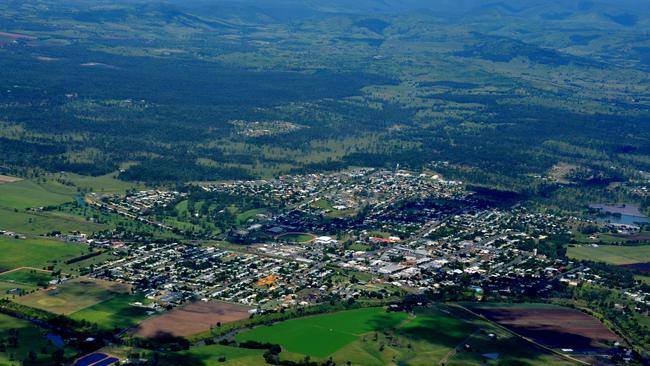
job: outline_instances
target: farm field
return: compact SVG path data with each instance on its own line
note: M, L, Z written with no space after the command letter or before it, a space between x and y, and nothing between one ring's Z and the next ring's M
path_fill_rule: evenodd
M478 304L469 306L473 311L484 316L488 319L504 326L519 334L534 340L539 343L555 349L572 349L577 352L588 352L606 349L608 345L620 340L617 336L598 320L577 310L563 307L545 304Z
M69 315L99 303L109 300L120 294L128 294L130 290L129 285L81 277L66 282L53 288L32 293L28 295L16 299L16 302L32 307L51 312L56 314Z
M44 239L17 239L6 237L0 237L0 268L0 272L6 271L20 267L32 267L39 268L52 266L57 262L83 255L87 250L85 246L76 244L66 243L59 241Z
M382 329L388 329L396 326L407 318L406 313L387 313L384 308L367 308L290 320L267 327L260 327L240 334L235 338L239 341L251 340L279 344L289 352L319 357L327 357L340 349L356 340L362 334Z
M581 260L587 260L604 262L609 264L618 265L625 265L643 263L650 261L650 245L638 246L614 246L602 245L597 247L589 246L569 247L567 254L570 258Z
M215 326L219 322L223 324L248 318L250 308L242 305L219 302L195 302L173 310L158 316L146 320L138 325L134 331L135 336L154 338L159 335L190 336L199 333L209 331L211 326Z
M48 282L53 279L51 272L47 271L40 270L28 268L21 268L0 274L0 281L7 282L13 282L19 284L28 285L36 287L42 287L47 286Z
M111 331L117 329L124 329L130 327L147 318L152 310L141 307L130 305L135 302L145 303L144 297L140 295L118 294L111 299L95 304L76 312L72 313L69 317L79 321L84 320L98 325L99 329Z
M418 309L413 316L405 313L388 313L382 308L372 308L353 310L291 320L242 332L234 338L239 341L252 340L280 344L283 348L281 359L291 361L299 361L308 355L314 360L325 361L329 356L338 364L364 366L380 366L390 364L421 366L436 364L455 365L481 364L496 365L502 364L531 365L571 365L575 364L536 346L456 306L436 306L438 307ZM472 347L471 353L461 350L466 343ZM486 358L483 354L499 354L495 359ZM497 335L493 339L488 334Z
M44 331L27 321L13 318L0 313L0 338L7 341L11 338L17 339L17 346L4 348L0 346L0 365L7 366L14 366L23 365L22 361L27 358L30 350L34 351L37 357L37 361L43 364L51 364L51 353L57 349L54 345L48 344L45 331ZM13 358L9 355L13 354Z

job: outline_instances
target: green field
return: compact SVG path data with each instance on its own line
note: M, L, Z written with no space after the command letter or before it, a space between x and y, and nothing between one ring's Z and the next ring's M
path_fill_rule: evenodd
M16 294L11 294L6 292L15 289L19 289L27 293L38 289L34 286L9 282L0 281L0 299L10 299L15 298Z
M210 366L224 365L229 366L257 366L265 364L262 355L264 350L255 350L224 346L220 345L209 345L211 346L193 347L187 351L175 353L169 353L161 356L159 365L164 366L193 366L197 365ZM220 358L225 358L225 361L219 361Z
M87 252L87 247L83 245L67 243L59 241L43 239L17 239L6 237L0 237L0 267L0 271L5 271L24 266L39 268L51 266L56 262L61 261L79 256Z
M305 243L313 240L314 236L309 234L303 233L289 233L287 234L279 235L277 239L289 242L300 243Z
M95 177L69 173L61 174L62 173L52 174L52 178L58 179L59 178L70 181L77 187L89 192L95 192L103 194L115 194L124 193L128 190L143 190L147 188L144 185L132 182L127 182L116 179L118 173L111 173Z
M650 262L650 245L644 246L612 246L602 245L597 247L587 246L581 246L569 247L567 254L570 258L581 260L599 261L615 265L620 265L640 263Z
M0 185L0 207L21 209L28 208L42 207L61 204L67 202L72 201L76 192L73 188L64 185L53 181L47 181L44 183L37 183L31 180L24 180L22 181Z
M357 339L360 335L373 331L396 326L408 317L403 313L388 313L382 308L367 308L291 320L266 327L260 327L241 334L235 338L240 341L247 340L253 340L281 344L286 350L290 352L320 357L325 357L332 354L346 345Z
M7 272L0 274L0 281L7 282L13 282L19 284L32 286L39 287L43 287L47 286L48 282L53 279L51 272L32 269L22 268L13 271Z
M485 364L494 365L570 365L574 364L541 349L485 320L478 318L458 306L440 306L417 310L413 316L402 313L387 313L381 308L361 309L291 320L265 327L261 327L241 333L235 337L238 341L251 340L280 344L283 348L282 359L299 362L306 356L323 361L330 357L338 364L364 366L380 366L390 364L425 366L442 364L449 365ZM498 360L489 360L482 357L483 353L500 353ZM461 349L464 344L471 344L473 352L466 352ZM498 334L497 341L488 337L488 333Z
M27 321L13 318L0 313L0 339L7 342L10 337L17 337L17 346L4 348L0 345L0 365L5 366L14 366L23 365L22 361L28 357L29 351L34 351L37 357L37 361L44 365L52 364L51 354L57 347L48 344L46 337L46 332ZM12 336L12 334L17 334L17 336Z
M82 217L54 211L36 212L15 211L11 209L0 208L0 229L12 231L27 234L45 234L54 231L59 231L66 233L76 231L87 233L97 232L109 228L105 225L99 224L87 221Z
M36 308L58 314L68 315L89 307L111 299L120 294L128 293L130 289L128 285L81 277L76 279L70 280L51 289L35 292L17 299L16 301L24 305ZM100 319L100 314L95 316Z
M135 302L145 303L144 297L140 295L119 294L110 299L85 308L79 311L72 313L69 317L75 320L83 320L97 324L99 328L105 330L124 329L134 325L148 317L148 312L152 310L130 305Z

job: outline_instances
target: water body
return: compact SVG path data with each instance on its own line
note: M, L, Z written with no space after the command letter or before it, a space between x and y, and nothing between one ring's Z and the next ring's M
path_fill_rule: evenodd
M619 205L597 204L591 204L590 208L599 210L607 214L603 217L598 217L597 221L605 223L622 224L630 225L639 224L650 224L650 219L642 214L637 206L633 205Z
M61 348L65 346L65 343L62 337L59 336L54 334L47 334L46 338L50 341L52 342L52 344L59 348Z

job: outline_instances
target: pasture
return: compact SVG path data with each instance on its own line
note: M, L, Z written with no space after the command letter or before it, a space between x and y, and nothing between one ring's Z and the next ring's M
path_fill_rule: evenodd
M144 307L131 305L136 302L145 303L144 297L140 295L118 294L110 299L85 308L69 315L70 318L80 321L84 320L98 325L99 329L111 331L118 329L124 329L130 327L147 318L152 310Z
M128 294L130 291L130 286L124 284L81 277L63 283L57 286L23 296L16 300L19 303L28 306L51 312L56 314L69 315L99 303L109 300L120 294Z
M597 247L589 246L576 246L568 248L567 255L571 258L579 260L586 260L602 262L614 265L626 265L650 262L650 245L636 246L618 246L602 245Z
M83 245L67 243L59 241L37 238L39 239L18 239L7 237L0 237L0 268L0 272L6 271L20 267L32 267L41 268L51 266L61 261L79 256L87 252L87 247Z
M31 180L24 180L0 185L0 207L21 209L59 205L66 202L72 201L76 191L72 188L53 181L47 181L44 183L37 183Z
M86 233L96 232L107 229L108 225L99 224L87 221L82 217L54 211L35 212L15 211L12 209L0 208L0 229L12 231L27 234L35 234L40 235L55 231L60 231L64 233L79 231Z
M248 310L252 308L241 305L219 302L195 302L173 310L158 316L146 320L138 325L134 332L136 336L153 338L170 335L177 336L189 336L208 331L219 323L224 324L249 318Z

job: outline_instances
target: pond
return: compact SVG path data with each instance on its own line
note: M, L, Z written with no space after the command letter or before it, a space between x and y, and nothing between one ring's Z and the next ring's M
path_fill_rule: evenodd
M629 225L649 223L650 225L650 219L642 214L637 206L628 204L618 204L614 205L606 204L591 204L589 207L600 211L606 215L597 218L597 221L604 223L623 224Z

